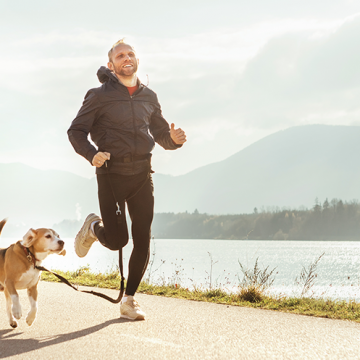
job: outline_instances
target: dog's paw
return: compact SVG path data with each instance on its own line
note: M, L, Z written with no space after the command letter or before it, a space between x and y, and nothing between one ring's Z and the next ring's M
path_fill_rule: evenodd
M14 318L19 320L22 316L22 311L20 306L14 307L16 306L13 306L12 313L14 317Z
M10 321L10 325L12 328L16 328L18 325L17 321L16 320L12 320Z
M26 319L26 324L27 322L28 326L31 326L35 320L36 318L36 313L29 313Z

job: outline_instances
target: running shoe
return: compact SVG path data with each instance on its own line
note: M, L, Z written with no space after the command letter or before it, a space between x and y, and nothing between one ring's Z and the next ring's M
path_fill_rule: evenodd
M127 296L127 300L126 302L122 302L120 306L120 318L125 318L131 320L145 320L145 318L146 314L142 311L138 303L134 298L133 296Z
M93 213L90 213L85 220L83 225L78 233L75 238L75 244L74 242L75 250L76 254L80 257L85 257L88 252L90 248L95 241L97 241L97 239L95 235L91 229L91 223L95 221L101 221L100 217Z

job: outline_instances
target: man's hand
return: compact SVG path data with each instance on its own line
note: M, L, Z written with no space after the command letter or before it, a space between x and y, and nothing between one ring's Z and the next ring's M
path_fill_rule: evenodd
M179 145L184 143L187 141L185 133L181 128L175 129L175 126L173 122L171 125L170 132L170 134L171 138L175 144Z
M106 160L110 160L110 153L106 152L99 152L93 157L92 162L93 166L95 166L98 168L99 168L103 165Z

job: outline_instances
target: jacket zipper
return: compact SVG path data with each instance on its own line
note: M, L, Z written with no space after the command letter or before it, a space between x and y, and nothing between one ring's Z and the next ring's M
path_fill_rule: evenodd
M129 94L131 102L132 116L133 124L134 134L135 150L133 155L135 156L136 155L137 145L137 136L135 120L134 111L133 103L133 99L136 95L135 94L139 91L140 87L139 85L139 88L135 91L136 92L132 95Z
M130 96L131 106L132 113L132 117L134 133L134 139L135 147L133 156L135 156L137 147L137 135L135 121L134 111L133 102L133 96ZM133 175L134 173L134 163L132 160L133 168Z

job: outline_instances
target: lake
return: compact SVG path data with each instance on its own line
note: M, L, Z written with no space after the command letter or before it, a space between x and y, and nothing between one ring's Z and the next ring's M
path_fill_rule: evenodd
M151 257L149 266L145 277L154 283L176 283L191 289L195 286L203 288L220 287L228 291L236 291L242 276L239 260L245 268L253 269L257 257L261 269L267 266L271 269L276 267L275 281L271 289L272 293L291 295L300 295L302 288L295 284L295 278L299 276L303 266L307 267L317 259L321 254L325 253L319 262L316 271L317 275L314 285L308 294L328 298L360 301L360 242L340 241L289 241L201 240L156 239L151 241ZM93 246L87 256L81 259L76 256L73 246L73 239L65 239L66 257L51 255L43 262L43 266L53 269L68 270L75 270L82 266L89 266L93 272L106 272L117 268L117 253L106 249L97 242ZM127 274L127 265L132 247L131 239L129 243L124 249L124 273ZM16 239L1 238L1 247L6 247Z

